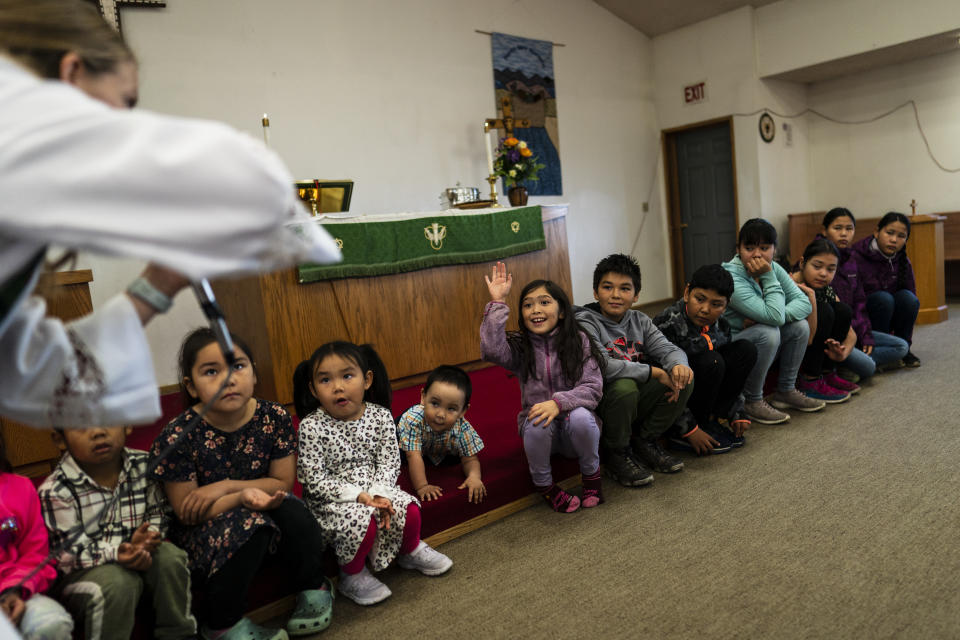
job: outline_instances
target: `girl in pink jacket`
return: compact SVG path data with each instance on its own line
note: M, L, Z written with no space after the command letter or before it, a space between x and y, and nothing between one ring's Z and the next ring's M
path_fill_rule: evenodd
M48 545L48 534L42 519L38 495L31 481L25 477L13 474L0 441L0 609L26 640L70 640L74 621L58 602L42 594L58 576L50 561ZM37 567L43 567L31 575Z

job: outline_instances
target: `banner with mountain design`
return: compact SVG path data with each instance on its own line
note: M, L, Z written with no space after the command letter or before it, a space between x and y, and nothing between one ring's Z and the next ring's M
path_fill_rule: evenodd
M539 180L524 183L530 195L562 195L562 189L556 96L551 42L531 39L494 32L491 39L496 103L499 117L503 116L500 106L505 95L510 98L513 118L530 120L530 128L515 128L513 134L516 138L525 141L545 168L539 172ZM504 131L497 131L502 138Z

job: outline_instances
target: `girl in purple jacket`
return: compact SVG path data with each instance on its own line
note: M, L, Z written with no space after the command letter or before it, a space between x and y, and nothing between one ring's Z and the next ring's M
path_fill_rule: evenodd
M534 484L555 511L569 513L582 507L593 507L603 502L598 454L600 427L594 411L602 395L603 384L598 357L590 340L578 327L568 297L558 285L549 280L536 280L526 285L520 293L519 311L521 318L518 331L505 333L509 310L506 300L512 285L512 275L507 273L504 263L498 262L485 279L492 299L485 309L480 333L482 358L516 373L521 382L522 410L518 417L519 429ZM550 455L555 452L579 460L583 484L582 499L568 493L553 482Z
M853 255L852 248L856 222L853 212L841 206L828 211L823 220L824 236L835 244L840 252L840 261L832 285L840 300L850 306L852 313L851 326L857 337L857 344L843 363L844 367L862 379L874 375L875 369L901 360L908 352L908 344L901 338L874 330L867 309L867 298L862 285L857 262Z
M919 308L913 269L906 252L905 245L910 233L910 221L903 213L889 212L880 221L874 234L858 241L852 247L864 291L867 296L866 306L873 328L878 331L895 335L910 343ZM906 367L920 367L920 361L909 349L901 360Z

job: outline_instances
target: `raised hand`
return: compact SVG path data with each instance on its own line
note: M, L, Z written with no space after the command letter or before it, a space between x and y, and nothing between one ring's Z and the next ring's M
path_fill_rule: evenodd
M501 262L497 262L493 267L490 276L484 276L492 301L504 302L509 294L512 286L512 275L506 271L505 263Z

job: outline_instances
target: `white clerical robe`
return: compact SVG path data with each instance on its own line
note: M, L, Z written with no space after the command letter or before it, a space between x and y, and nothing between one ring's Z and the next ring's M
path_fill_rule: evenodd
M0 285L29 266L32 259L49 244L152 261L174 269L193 279L269 270L303 261L334 262L340 255L332 239L306 215L296 198L290 174L277 156L253 139L215 122L161 116L150 112L114 110L61 82L42 80L0 56ZM153 421L160 412L149 349L134 308L124 295L113 299L91 316L68 325L44 316L44 303L27 295L37 277L35 272L0 321L0 413L31 423L61 426L136 424Z

